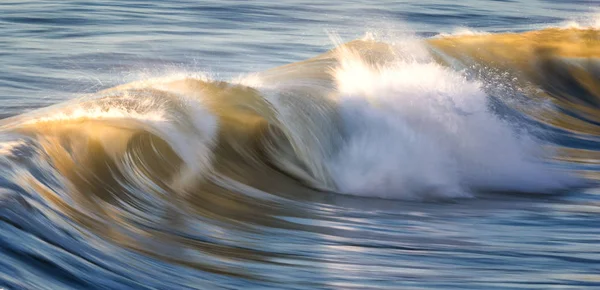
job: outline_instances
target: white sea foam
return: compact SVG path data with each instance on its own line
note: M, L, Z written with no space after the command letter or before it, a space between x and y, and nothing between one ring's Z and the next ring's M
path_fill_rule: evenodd
M468 79L459 73L430 61L426 62L400 60L394 65L383 67L371 67L350 51L340 54L340 66L334 71L340 93L339 106L346 133L345 143L328 163L329 169L340 192L360 195L393 198L423 199L433 197L468 197L479 190L543 192L561 189L573 181L570 176L553 170L543 160L546 153L541 145L525 134L517 134L512 127L489 111L487 107L487 97L479 83Z
M490 33L488 32L475 30L471 28L465 27L457 27L450 33L441 33L436 36L437 37L461 36L466 36L485 35L489 35Z
M600 12L594 12L596 13L591 13L579 18L561 23L558 27L565 29L600 29Z

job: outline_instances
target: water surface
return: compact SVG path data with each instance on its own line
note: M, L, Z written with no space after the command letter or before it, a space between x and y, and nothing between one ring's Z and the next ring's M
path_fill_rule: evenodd
M3 1L0 6L0 172L0 288L11 289L591 289L600 288L600 191L597 185L600 155L600 33L597 1L388 1L379 4L366 1L288 1L277 3L257 1Z

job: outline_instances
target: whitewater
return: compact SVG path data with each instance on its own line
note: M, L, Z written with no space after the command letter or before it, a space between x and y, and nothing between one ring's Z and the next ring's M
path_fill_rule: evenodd
M56 82L66 78L63 89L76 90L69 99L9 98L31 84L57 90L47 72L33 78L3 77L0 86L5 89L0 134L0 288L11 289L416 289L501 289L598 288L598 204L600 120L600 32L597 12L541 25L494 29L483 24L419 34L402 21L400 31L367 28L365 36L348 38L341 31L323 30L324 44L314 51L293 43L303 57L287 63L238 72L234 60L222 72L168 64L166 69L121 70L127 77L114 76L127 59L110 64L109 77L92 76L98 62L110 62L111 57L84 51L82 58L92 55L90 80L94 85L78 90L73 72L55 76ZM186 2L174 12L183 19L194 21L196 8L218 24L223 12L244 14L252 27L262 28L251 16L262 11L284 15L291 8L302 11L303 4L198 7ZM37 21L21 15L18 8L0 20L24 26L55 21L41 5ZM134 13L129 6L106 1L96 16L111 23L111 13ZM263 47L258 42L222 50L221 62L252 47ZM216 36L206 44L216 57L224 40ZM260 59L277 59L279 51L266 49ZM75 4L58 4L75 15L83 8ZM126 41L95 34L111 45ZM153 3L140 9L152 12L163 4ZM174 35L189 36L181 26ZM69 58L62 50L52 58ZM439 25L430 14L430 25ZM129 22L127 29L139 27Z

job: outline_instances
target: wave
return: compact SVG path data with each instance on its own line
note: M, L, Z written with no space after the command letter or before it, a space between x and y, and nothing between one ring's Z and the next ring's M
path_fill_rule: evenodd
M41 252L17 240L7 242L7 251L14 251L68 277L82 275L82 285L90 281L89 270L78 272L73 265L84 269L93 263L111 276L133 266L155 285L179 285L167 278L146 276L160 267L182 266L204 283L214 274L259 281L271 278L264 268L298 261L303 242L291 248L262 242L261 237L303 233L326 237L356 237L353 231L344 230L336 218L341 210L348 213L339 219L356 218L350 213L356 204L389 202L364 197L424 201L480 197L499 192L543 196L597 184L600 160L598 123L598 50L600 30L551 28L533 32L497 34L463 33L423 39L409 38L387 43L370 37L340 44L332 50L311 59L239 77L227 82L196 74L177 74L130 83L0 121L0 217L48 247ZM73 254L73 261L59 256L64 251ZM97 282L114 288L110 278ZM407 202L405 212L411 212L414 204ZM16 288L22 282L9 278Z
M550 28L533 32L497 34L465 33L390 44L371 39L355 40L308 60L241 77L229 82L194 76L145 80L112 88L62 104L3 120L0 126L2 133L1 162L8 170L7 178L17 186L37 192L46 199L75 214L83 209L88 217L102 213L109 215L110 207L101 208L98 203L125 206L139 218L152 219L158 212L163 216L173 209L173 196L206 200L208 192L233 192L250 195L308 190L397 199L432 199L469 197L491 191L546 193L560 191L587 184L585 179L559 162L576 158L566 147L597 142L600 100L600 32L595 28Z

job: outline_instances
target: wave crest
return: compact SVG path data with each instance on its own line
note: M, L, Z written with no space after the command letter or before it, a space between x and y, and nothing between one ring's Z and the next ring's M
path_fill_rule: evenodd
M482 191L552 192L580 184L578 179L550 164L557 152L522 127L517 119L499 115L494 108L494 100L503 100L501 96L491 97L490 80L476 70L474 64L519 75L556 99L561 96L574 97L572 81L568 92L548 85L523 59L569 57L588 60L594 58L593 49L598 43L596 30L563 30L549 29L528 34L485 34L444 36L418 42L389 44L367 39L352 41L314 58L248 76L228 83L201 78L184 77L132 83L104 91L96 95L2 121L2 131L27 136L41 151L39 157L50 162L68 192L96 191L96 196L114 195L143 196L144 204L170 204L163 198L173 193L179 196L194 196L219 187L255 189L267 192L317 189L357 195L405 199L422 199L472 196ZM584 68L578 71L567 69L580 86L593 93L595 89L586 78L594 73L594 69ZM557 44L553 42L533 44L531 39L556 39L573 33L597 38L580 37L581 43ZM510 49L524 49L529 55L515 55ZM529 111L511 107L507 102L505 106L519 114ZM527 117L544 121L550 118L535 114ZM513 41L520 41L524 46L510 48ZM532 85L516 82L519 89Z

